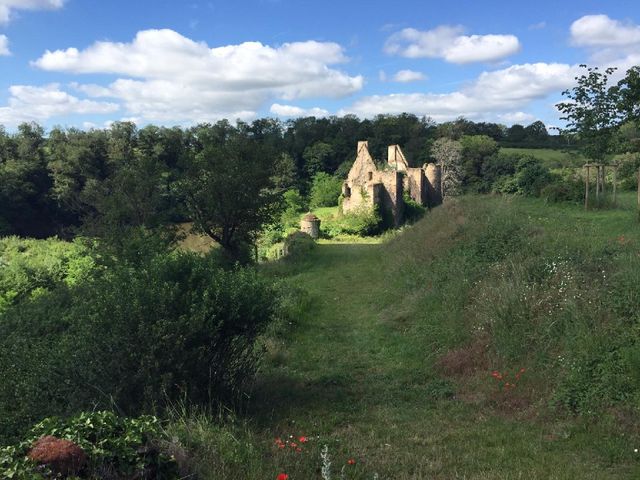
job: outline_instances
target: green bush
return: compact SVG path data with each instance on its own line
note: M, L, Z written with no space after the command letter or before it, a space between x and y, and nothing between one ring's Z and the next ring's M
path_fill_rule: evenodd
M541 189L550 182L552 178L549 169L542 165L541 161L531 156L525 156L517 163L515 177L518 190L518 194L529 196L539 196Z
M332 176L323 172L321 172L314 175L310 193L310 208L329 207L338 205L338 200L341 193L342 185L342 181L340 178Z
M636 153L625 153L627 154L618 155L614 160L620 164L620 166L617 174L621 189L626 190L634 190L637 188L638 180L638 170L640 167L640 154Z
M341 235L369 236L378 234L383 231L383 220L378 208L373 209L363 208L362 210L342 214L330 220L323 221L322 226L322 232L329 237L335 237Z
M296 257L304 255L315 248L316 244L312 237L306 233L299 231L289 234L284 241L285 248L289 255Z
M69 285L74 285L84 280L95 267L94 261L89 254L88 250L79 242L70 243L55 239L43 240L29 240L16 237L7 237L0 239L0 313L9 306L24 299L37 296L63 282Z
M426 211L426 208L416 202L410 197L406 191L404 193L404 217L404 221L411 224L421 219L424 215Z
M222 270L215 258L177 252L170 256L160 256L136 266L113 266L103 274L80 285L64 286L10 308L0 319L0 416L0 438L13 436L27 425L45 416L70 414L96 405L110 406L114 403L127 414L137 414L170 400L185 398L198 404L234 398L254 372L259 356L256 340L271 320L277 307L278 297L276 289L250 269Z
M0 449L0 477L10 479L42 479L49 478L48 474L25 457L34 442L44 436L50 436L71 441L82 448L87 456L88 465L82 475L87 478L146 478L150 477L167 479L178 478L175 461L159 452L158 445L164 435L158 419L152 416L144 416L137 418L120 417L109 411L88 412L84 412L75 417L65 420L55 417L49 417L34 426L23 441L15 445Z
M556 178L553 182L542 188L540 192L540 197L550 202L555 203L563 202L580 203L584 200L584 185L581 180L572 178Z
M284 209L281 218L281 222L283 229L292 228L298 228L300 223L300 216L306 211L308 206L305 199L298 190L289 190L283 193Z

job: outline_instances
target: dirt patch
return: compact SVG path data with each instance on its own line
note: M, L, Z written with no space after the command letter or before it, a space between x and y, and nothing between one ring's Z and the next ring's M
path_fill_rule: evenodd
M471 375L479 371L489 371L489 361L487 352L488 340L484 337L478 337L468 344L460 348L451 350L439 358L436 362L436 368L445 375L450 376L464 376Z

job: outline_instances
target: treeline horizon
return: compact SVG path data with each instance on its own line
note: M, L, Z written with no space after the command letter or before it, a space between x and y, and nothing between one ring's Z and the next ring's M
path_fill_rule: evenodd
M112 216L110 228L122 223L152 227L157 224L190 220L190 215L181 207L175 187L199 158L224 145L233 137L236 144L249 142L265 161L258 169L264 177L262 187L281 192L294 187L305 194L309 190L313 177L320 173L345 177L355 157L357 141L368 140L371 152L377 160L385 161L388 145L400 144L411 166L419 166L432 160L429 147L440 137L455 139L471 135L486 135L502 146L556 148L566 143L565 139L549 134L544 124L538 121L526 126L516 124L510 127L494 123L469 121L463 118L438 124L427 118L408 114L380 115L372 119L361 120L354 116L321 118L307 117L287 121L265 118L248 123L238 121L235 126L226 120L185 128L147 125L139 129L133 122L115 122L109 128L87 130L55 127L48 132L36 123L20 124L15 133L9 133L0 125L0 234L39 238L57 235L64 238L73 237L81 226L97 226L95 220L108 214ZM235 175L251 177L251 167L244 165L244 171L237 171ZM256 178L252 185L262 184Z

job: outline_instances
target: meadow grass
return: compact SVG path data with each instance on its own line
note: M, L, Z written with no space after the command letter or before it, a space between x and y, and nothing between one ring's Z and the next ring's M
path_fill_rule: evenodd
M519 154L530 155L541 160L545 166L551 169L554 169L566 167L581 167L586 161L584 157L578 152L559 149L529 148L516 148L502 147L500 151L507 154L512 153Z
M232 443L211 454L208 441L191 441L191 455L204 478L273 478L285 471L291 480L321 478L321 449L327 444L334 478L383 479L622 479L640 478L640 433L638 426L637 396L612 398L621 391L618 382L632 380L606 368L599 355L609 339L624 335L625 310L639 304L635 271L640 234L631 195L623 195L618 209L585 212L580 206L550 205L539 199L466 197L433 210L421 222L380 244L321 243L304 257L263 265L264 273L307 293L296 320L273 331L268 341L266 358L241 420L227 423L215 417L197 417L196 438L221 439L220 429L232 432ZM576 358L604 366L600 373L608 381L598 383L576 366ZM184 420L177 428L189 445ZM198 460L199 449L204 449L205 468ZM505 388L507 379L518 386ZM612 282L625 286L616 291Z

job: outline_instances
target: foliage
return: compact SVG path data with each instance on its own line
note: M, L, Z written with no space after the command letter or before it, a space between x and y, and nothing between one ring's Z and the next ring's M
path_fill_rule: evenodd
M410 224L414 223L422 218L426 212L426 208L421 205L413 200L410 196L407 191L403 191L404 211L404 221Z
M230 126L219 125L220 132L202 127L196 132L203 147L193 159L184 176L177 185L177 192L183 199L189 214L193 219L195 229L209 236L218 243L233 257L238 257L243 244L253 243L263 226L271 223L278 211L277 192L272 189L271 178L273 160L259 143L246 138Z
M0 322L0 414L4 420L0 428L0 437L13 436L29 423L48 415L64 415L97 405L109 406L114 403L123 411L131 415L185 396L194 404L235 399L254 373L260 353L255 342L271 320L278 305L278 294L274 287L251 270L222 270L213 256L200 257L194 254L177 253L143 260L138 265L116 264L92 279L73 286L62 285L51 292L23 302L5 312Z
M89 278L95 266L95 262L91 257L87 248L79 241L72 243L51 239L44 241L26 240L15 237L0 238L0 313L10 306L21 301L41 295L55 288L59 284L76 285Z
M587 73L575 78L578 84L572 88L562 92L563 96L567 97L568 101L555 105L564 116L560 119L567 121L567 127L561 131L566 135L578 135L581 141L581 148L587 158L603 161L606 155L611 152L614 131L620 120L620 113L618 109L619 99L619 88L615 86L608 86L609 78L614 72L616 68L607 68L603 73L596 67L580 66L587 69Z
M625 77L618 82L617 86L619 94L618 102L617 106L623 117L623 122L631 122L638 126L640 119L640 66L637 65L630 68L626 73Z
M442 166L442 176L443 196L460 194L463 179L462 164L462 147L460 142L446 138L440 138L433 143L431 150L431 156Z
M467 191L476 192L482 190L482 166L487 160L497 153L499 148L497 142L490 137L483 135L465 135L460 139L460 143L462 150L462 167L463 183Z
M555 176L553 181L541 189L540 193L540 197L551 203L568 202L578 204L582 204L584 200L585 191L584 182L581 178L576 178L572 176L559 177Z
M517 193L522 195L531 196L539 196L541 189L551 181L551 175L548 169L537 159L525 156L519 160L516 166L515 181L517 188Z
M281 224L284 229L295 227L295 228L299 227L301 214L302 214L306 211L308 206L305 198L300 193L298 190L288 190L284 192L283 197L284 206L281 218Z
M638 181L638 171L640 168L640 153L627 153L616 156L614 160L620 165L618 172L618 179L620 182L620 187L624 190L633 190L637 189Z
M340 178L321 172L314 175L310 193L310 204L311 208L325 207L329 207L338 205L338 199L341 193L342 187L342 181Z
M330 168L334 154L332 146L324 142L319 141L305 148L303 155L307 172L312 179L320 173L327 172Z
M365 207L348 213L342 213L323 219L321 228L323 234L331 238L343 235L370 236L381 233L384 228L383 218L378 208L371 209Z
M164 435L158 419L152 416L144 416L137 418L121 417L109 411L82 412L74 417L65 420L55 417L48 417L32 427L25 439L16 445L0 449L0 474L2 478L29 479L42 479L46 478L36 466L25 458L27 451L35 441L44 436L50 436L71 441L82 448L87 455L88 465L83 475L87 478L130 478L152 474L156 478L178 478L175 462L158 450L158 442Z
M284 243L285 248L289 256L296 257L303 256L309 253L316 245L314 240L308 234L298 231L290 234L285 238Z

